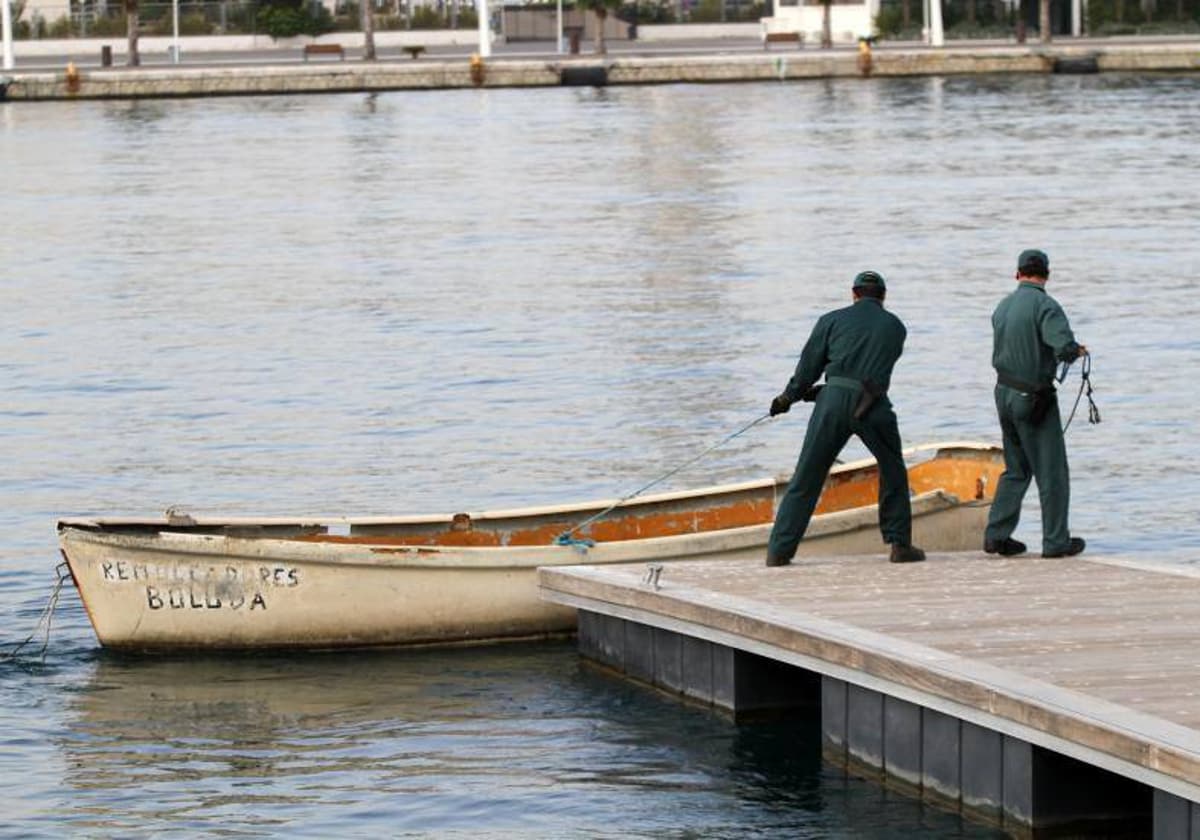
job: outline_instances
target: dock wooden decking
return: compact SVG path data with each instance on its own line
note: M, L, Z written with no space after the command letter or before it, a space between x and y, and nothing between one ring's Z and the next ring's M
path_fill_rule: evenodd
M793 566L769 569L756 562L675 563L661 569L657 588L647 580L645 565L543 569L538 580L544 598L602 616L611 616L782 662L1009 736L1147 785L1155 791L1156 836L1170 836L1157 812L1183 809L1186 837L1200 834L1200 785L1200 572L1184 567L1155 566L1120 557L1042 559L1037 554L1005 559L980 553L934 554L923 564L889 564L881 556L803 559Z

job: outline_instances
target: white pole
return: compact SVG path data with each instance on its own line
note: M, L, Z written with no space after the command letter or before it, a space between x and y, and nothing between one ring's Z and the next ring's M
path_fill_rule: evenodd
M556 36L557 53L561 54L564 52L563 35L563 7L562 0L557 0Z
M941 0L930 0L930 44L935 47L940 47L944 46L944 36Z
M476 0L476 8L478 20L479 43L479 54L482 59L491 56L490 22L488 18L488 13L487 0Z
M12 24L9 0L0 0L0 5L3 9L0 13L0 29L2 29L3 53L3 69L14 69L14 60L12 38Z
M1072 36L1076 37L1080 37L1082 33L1082 0L1072 0Z
M179 13L178 0L172 0L173 16L173 49L172 47L173 56L172 63L176 64L180 63L179 26Z

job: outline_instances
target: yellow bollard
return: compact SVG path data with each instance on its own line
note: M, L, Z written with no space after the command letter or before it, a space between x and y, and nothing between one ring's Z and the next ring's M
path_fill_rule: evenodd
M66 68L65 76L66 88L68 92L77 93L80 87L81 75L73 62L69 62Z
M477 86L483 85L486 71L483 60L479 54L472 54L469 65L471 81Z
M871 44L871 38L860 37L858 41L858 49L857 64L859 72L864 76L869 76L873 68L873 62Z

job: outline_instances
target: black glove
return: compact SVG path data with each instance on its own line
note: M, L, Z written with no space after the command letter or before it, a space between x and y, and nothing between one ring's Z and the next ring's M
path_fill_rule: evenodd
M788 412L790 408L791 402L790 398L785 394L781 394L772 400L769 411L770 416L774 417L776 415Z
M825 387L823 383L809 387L802 396L802 401L814 402L823 388Z

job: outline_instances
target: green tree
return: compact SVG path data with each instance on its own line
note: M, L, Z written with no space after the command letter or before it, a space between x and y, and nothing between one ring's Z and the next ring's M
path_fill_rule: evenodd
M315 37L333 30L333 18L323 5L316 5L300 0L270 0L265 4L260 6L256 19L256 26L260 31L264 31L274 39L285 38L306 34Z

